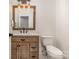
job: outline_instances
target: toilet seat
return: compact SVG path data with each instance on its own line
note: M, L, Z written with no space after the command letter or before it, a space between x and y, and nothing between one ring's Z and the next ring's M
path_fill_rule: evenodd
M46 47L47 51L48 54L52 56L56 55L59 56L63 55L63 52L57 48L51 45L47 45Z

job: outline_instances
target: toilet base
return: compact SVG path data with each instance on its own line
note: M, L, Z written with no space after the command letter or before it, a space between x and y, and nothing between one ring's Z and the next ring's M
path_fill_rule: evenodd
M47 59L63 59L63 56L53 56L55 57L51 56L49 56L48 54Z

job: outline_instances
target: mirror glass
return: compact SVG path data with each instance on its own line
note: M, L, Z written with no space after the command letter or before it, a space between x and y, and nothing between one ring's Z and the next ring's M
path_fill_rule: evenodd
M15 24L16 22L15 28L33 28L33 9L31 8L16 8L15 15L16 15L15 18Z

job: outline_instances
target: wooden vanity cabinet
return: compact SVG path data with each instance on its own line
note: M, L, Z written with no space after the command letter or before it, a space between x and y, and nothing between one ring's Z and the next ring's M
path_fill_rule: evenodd
M12 36L11 41L11 59L39 59L39 36Z

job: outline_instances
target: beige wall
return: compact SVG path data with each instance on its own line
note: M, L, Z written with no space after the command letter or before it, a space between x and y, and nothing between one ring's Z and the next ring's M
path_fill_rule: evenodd
M38 22L39 26L38 24L39 29L38 29L41 35L55 35L55 25L56 21L55 23L56 14L55 16L56 13L55 0L49 0L51 1L47 0L40 0L39 14L39 18Z
M69 19L68 21L68 15L69 17L68 12L68 0L56 0L56 35L57 47L61 49L65 54L68 54L69 42L68 43L69 39L69 36L68 29L69 31L68 26L69 26L68 23Z

